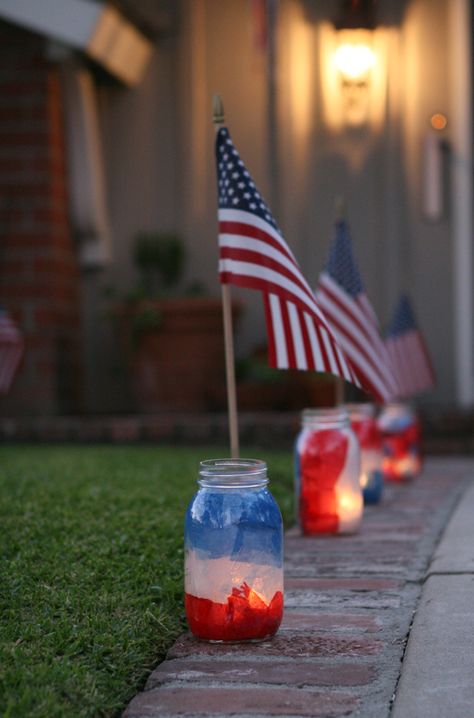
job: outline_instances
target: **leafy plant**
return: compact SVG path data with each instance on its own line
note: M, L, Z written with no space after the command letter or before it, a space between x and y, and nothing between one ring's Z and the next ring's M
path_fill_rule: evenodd
M133 253L133 260L141 275L142 284L145 296L151 299L176 286L181 278L183 272L185 260L185 251L183 243L180 237L173 233L157 233L139 233L136 238Z

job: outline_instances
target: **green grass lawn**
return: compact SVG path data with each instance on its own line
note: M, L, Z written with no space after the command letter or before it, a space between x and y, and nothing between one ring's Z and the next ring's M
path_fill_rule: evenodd
M185 509L195 490L199 460L221 456L226 450L212 448L92 446L0 446L0 715L4 718L43 718L117 715L130 698L142 687L148 675L184 627L183 590L183 521ZM272 490L288 525L292 516L292 459L289 452L254 451L242 453L268 462Z

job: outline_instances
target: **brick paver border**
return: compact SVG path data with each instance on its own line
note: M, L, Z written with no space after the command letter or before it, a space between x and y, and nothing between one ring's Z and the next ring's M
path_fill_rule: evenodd
M309 538L292 529L286 535L285 590L285 615L281 629L274 639L265 643L224 646L199 642L188 634L181 636L168 653L167 658L151 675L144 691L134 698L125 711L123 718L206 716L351 716L363 718L383 718L389 714L399 675L409 629L428 565L443 528L465 487L474 462L460 459L430 459L419 479L404 485L387 485L382 505L366 508L362 530L354 536Z

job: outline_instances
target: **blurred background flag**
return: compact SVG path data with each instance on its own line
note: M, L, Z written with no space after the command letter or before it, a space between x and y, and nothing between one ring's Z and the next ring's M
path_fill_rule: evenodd
M358 377L341 350L330 327L297 263L231 140L227 128L221 126L216 135L216 151L219 197L219 242L220 254L219 269L221 282L262 291L264 299L270 366L282 369L297 369L329 372L361 387Z
M431 387L435 384L435 375L422 333L418 327L413 309L407 294L402 294L396 307L390 324L385 343L391 359L394 372L398 380L400 397L408 397Z
M379 330L377 317L367 296L354 258L349 228L345 220L336 221L334 237L325 269L321 274L316 292L317 300L333 330L337 341L359 377L364 387L379 400L386 402L398 394L397 383L391 368L391 364L387 349Z
M4 395L8 393L20 363L24 349L24 343L22 334L5 309L0 308L0 395Z

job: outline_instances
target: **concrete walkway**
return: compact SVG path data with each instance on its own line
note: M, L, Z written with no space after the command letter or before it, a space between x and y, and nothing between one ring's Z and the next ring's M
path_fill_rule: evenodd
M466 718L474 715L474 485L471 485L451 519L443 536L428 570L420 602L410 635L394 706L393 718Z
M292 530L286 535L285 591L285 618L275 639L260 644L223 646L201 643L185 633L171 649L166 660L152 673L143 692L130 701L123 718L174 718L178 716L235 716L241 718L257 716L385 718L393 708L395 718L456 717L474 715L474 541L474 485L474 460L430 459L421 477L407 485L388 485L382 505L367 508L361 533L350 537L307 538ZM413 629L409 630L417 607ZM404 658L408 633L410 637Z

